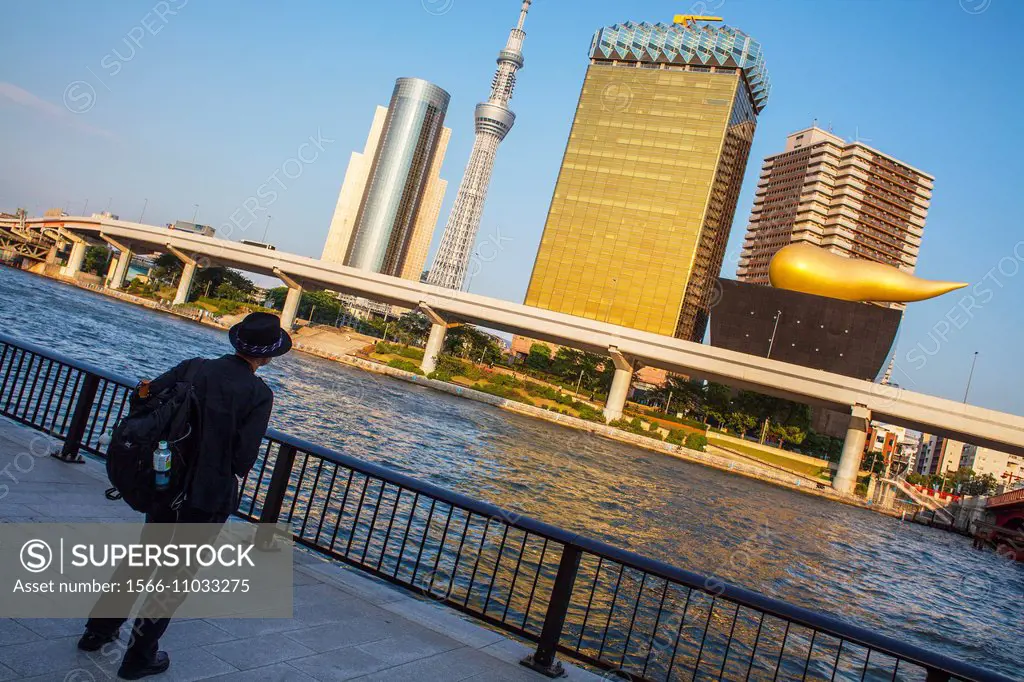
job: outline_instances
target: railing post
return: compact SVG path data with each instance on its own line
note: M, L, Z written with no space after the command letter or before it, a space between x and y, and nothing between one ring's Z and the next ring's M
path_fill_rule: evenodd
M563 549L536 652L521 660L521 664L552 678L567 676L563 666L555 657L565 620L579 566L582 553L580 549L572 545L565 545Z
M260 516L259 522L260 526L257 531L257 545L262 549L269 549L272 545L274 530L280 514L297 451L294 446L282 443L279 447L272 474Z
M79 453L88 423L99 384L100 378L95 375L86 373L76 402L66 438L59 454L55 452L54 456L63 461L71 463L81 463L85 460Z
M927 669L926 682L949 682L951 678L950 673L935 669Z

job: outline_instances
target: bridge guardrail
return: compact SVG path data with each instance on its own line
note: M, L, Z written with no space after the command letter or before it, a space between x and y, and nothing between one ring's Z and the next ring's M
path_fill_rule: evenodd
M875 631L603 543L273 430L267 432L257 464L243 482L238 515L255 522L289 522L296 542L538 644L526 664L550 675L558 672L557 652L609 671L609 679L656 680L696 679L698 675L715 679L863 679L1008 682L1009 678L880 634ZM123 415L135 381L0 333L0 414L65 441L60 456L71 459L81 450L103 457L103 433Z
M989 498L986 503L989 508L1012 504L1019 502L1024 502L1024 488L1018 488Z

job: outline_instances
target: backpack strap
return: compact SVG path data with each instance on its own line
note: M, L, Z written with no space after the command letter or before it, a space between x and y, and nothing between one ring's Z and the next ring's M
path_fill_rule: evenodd
M198 462L193 460L187 470L184 482L181 490L171 503L170 508L177 511L188 499ZM203 358L192 358L186 368L182 381L189 384L191 389L200 370L207 361ZM197 410L192 416L198 423L189 425L190 429L188 436L194 436L197 440L195 441L196 449L194 454L197 460L200 455L198 447L202 432L202 413Z

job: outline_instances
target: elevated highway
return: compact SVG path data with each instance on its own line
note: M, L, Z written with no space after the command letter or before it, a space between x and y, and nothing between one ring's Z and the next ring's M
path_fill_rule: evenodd
M120 287L132 250L161 251L175 254L186 263L178 297L182 303L195 268L215 264L280 278L290 289L281 319L286 326L292 324L302 289L328 289L406 308L422 310L433 322L422 369L432 371L447 328L453 324L470 323L605 355L614 361L616 372L605 413L609 419L620 417L634 367L643 364L850 414L851 421L834 485L843 492L852 492L869 420L874 419L1024 456L1024 417L1000 412L813 369L497 299L359 270L312 258L164 228L117 220L66 216L26 220L27 227L53 239L72 241L72 254L62 273L72 277L80 266L85 243L108 243L121 252L110 286Z

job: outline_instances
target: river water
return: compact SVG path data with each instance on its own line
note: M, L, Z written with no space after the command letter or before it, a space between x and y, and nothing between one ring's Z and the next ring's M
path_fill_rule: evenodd
M1021 675L1015 654L1024 638L1024 567L972 549L968 539L693 464L296 352L260 371L276 394L272 425L281 430L431 482L664 561L808 607L826 611L877 630L1017 678ZM129 376L153 376L186 357L219 355L231 351L224 332L0 266L0 318L4 332Z

